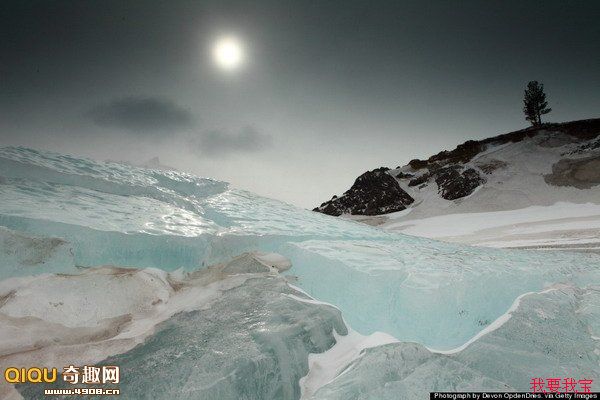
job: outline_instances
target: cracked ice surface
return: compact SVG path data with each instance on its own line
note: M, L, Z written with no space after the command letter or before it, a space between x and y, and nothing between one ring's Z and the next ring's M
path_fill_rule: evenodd
M76 362L87 365L101 361L105 365L119 365L123 379L119 386L125 399L238 399L244 398L291 399L300 397L299 379L308 373L308 354L324 352L336 343L334 334L348 334L340 313L335 307L296 300L308 299L305 294L288 286L275 268L265 264L261 255L246 254L227 263L190 273L170 273L149 269L142 270L107 267L87 269L79 275L52 275L39 278L14 278L4 282L4 291L10 290L0 311L0 338L13 337L13 341L2 340L0 365L25 365L29 362L58 367ZM25 399L45 398L42 385L19 385L18 389ZM21 329L31 333L25 336L14 335Z
M511 377L500 365L522 363L533 371L546 365L565 365L564 372L596 374L595 335L599 323L595 293L599 280L600 256L592 254L521 251L475 248L402 235L308 211L228 187L225 183L172 171L149 170L20 148L0 148L0 279L0 317L7 319L0 337L3 358L44 347L49 357L72 356L98 361L111 356L128 366L139 360L154 366L158 351L175 358L179 353L167 345L172 341L185 348L188 339L190 351L181 355L185 365L219 362L220 383L203 394L233 398L241 393L266 394L260 398L298 398L301 392L299 379L308 373L308 353L323 353L336 341L331 325L343 336L348 328L319 304L302 301L304 309L297 310L300 295L280 278L263 278L258 283L241 276L261 271L233 263L229 268L238 272L222 281L230 283L235 301L222 303L221 313L208 319L195 297L173 296L185 271L212 271L205 266L228 261L249 250L269 253L261 263L282 270L292 265L287 278L316 299L335 305L358 336L382 331L402 342L357 351L373 340L351 336L346 354L343 347L323 355L353 363L350 370L335 363L334 381L315 384L309 389L319 398L345 398L338 393L378 393L357 398L394 398L393 393L406 394L407 376L428 376L432 371L440 373L439 387L524 388L521 379L530 379L525 370L515 370L522 378ZM259 363L251 364L259 376L285 364L285 378L278 374L279 388L222 374L236 351ZM259 329L262 323L280 339L241 349L236 336L222 335L230 327ZM554 335L582 352L545 353L525 340L528 335L552 349ZM522 297L523 304L539 301L538 307L517 307L523 318L502 319L518 297L530 291L541 294ZM127 323L130 335L106 345L88 345L92 337L108 338ZM126 384L133 394L155 384L134 373L135 379ZM189 376L189 382L195 389L216 378L207 371L205 376ZM203 287L196 297L225 298L225 291ZM185 393L157 387L166 398L186 398ZM453 354L431 353L427 347L446 352L475 339L463 350ZM223 351L223 357L195 359L195 352L211 353ZM220 347L204 346L204 338L217 335ZM134 268L86 268L100 265L115 265ZM313 333L303 336L294 330L301 326ZM558 284L567 290L541 292ZM255 315L247 306L268 311ZM295 311L311 321L293 319ZM123 302L122 306L102 302L112 299ZM112 311L90 307L97 302ZM237 315L242 321L229 320L227 314ZM319 366L331 365L331 360L321 360ZM382 358L391 365L378 368ZM452 375L453 367L465 373ZM66 328L73 330L61 340Z
M572 282L578 285L597 283L598 255L478 249L386 232L369 226L322 215L230 188L225 183L177 172L149 170L111 163L103 163L21 148L0 148L1 183L0 188L0 224L22 236L60 238L73 253L71 265L92 266L105 264L174 270L182 267L189 270L227 260L247 251L276 252L290 259L293 267L288 273L299 277L297 284L317 299L337 305L353 329L364 335L383 330L401 340L417 341L433 348L448 349L461 345L507 310L517 296L530 291L538 291L550 284ZM3 277L47 272L44 263L16 267L12 260L0 273Z
M530 381L532 377L572 377L576 380L585 378L597 381L600 377L600 345L597 336L600 295L599 289L580 289L570 285L558 285L538 293L533 293L523 296L510 313L493 329L488 330L465 348L445 354L431 351L417 343L395 343L368 349L346 366L345 371L334 380L321 387L313 397L322 400L395 399L427 399L429 391L514 391L527 392L531 390Z

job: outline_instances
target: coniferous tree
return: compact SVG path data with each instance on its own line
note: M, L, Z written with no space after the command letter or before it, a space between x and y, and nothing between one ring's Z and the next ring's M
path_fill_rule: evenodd
M530 81L524 93L524 106L523 110L525 115L526 120L530 121L533 126L538 126L542 124L541 115L549 113L552 109L547 107L548 103L546 100L546 95L544 92L543 84L541 84L536 81Z

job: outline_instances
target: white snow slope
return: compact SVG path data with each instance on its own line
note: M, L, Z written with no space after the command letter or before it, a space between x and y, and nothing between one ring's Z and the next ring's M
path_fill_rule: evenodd
M554 132L550 130L519 142L492 145L465 164L465 168L474 168L487 180L469 196L454 200L445 200L439 194L435 180L425 185L409 187L404 180L399 180L402 188L416 200L408 209L400 212L375 217L351 216L344 217L380 226L386 229L413 235L481 246L596 251L600 250L600 184L591 184L587 187L559 186L546 182L545 176L551 174L556 163L565 158L575 160L587 158L596 158L596 171L600 171L600 138L584 141L576 140L560 132ZM388 172L394 177L400 172L418 175L424 173L427 169L415 170L406 166ZM498 165L493 171L485 171L485 166ZM587 150L580 151L585 145Z

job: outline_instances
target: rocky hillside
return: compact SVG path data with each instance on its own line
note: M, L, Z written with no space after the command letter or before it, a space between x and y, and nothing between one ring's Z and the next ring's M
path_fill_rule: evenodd
M401 227L410 233L410 227L427 218L451 214L495 212L522 209L533 206L551 206L563 202L579 205L589 203L600 204L600 118L533 127L477 141L468 141L449 151L443 151L424 160L413 159L406 165L394 169L382 168L367 172L357 178L351 188L342 195L325 202L313 210L335 216L341 215L371 223L390 225L392 218L395 228ZM424 236L437 237L435 233L425 232ZM581 211L582 207L575 207L575 215Z

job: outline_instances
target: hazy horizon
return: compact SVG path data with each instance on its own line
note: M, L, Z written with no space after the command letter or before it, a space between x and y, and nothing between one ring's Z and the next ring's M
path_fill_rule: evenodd
M360 173L381 166L393 167L452 148L466 140L483 138L527 127L522 111L522 93L529 79L544 83L552 111L545 120L555 122L599 117L600 103L600 50L600 3L550 1L543 4L512 1L447 3L407 1L394 3L266 1L257 2L177 1L128 2L114 1L8 1L2 5L0 34L0 146L19 145L91 157L140 164L157 155L163 165L230 182L235 186L309 209L346 190ZM231 66L215 62L214 46L224 37L235 37L244 55Z

